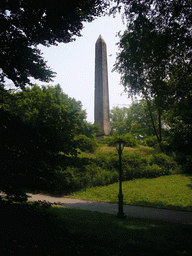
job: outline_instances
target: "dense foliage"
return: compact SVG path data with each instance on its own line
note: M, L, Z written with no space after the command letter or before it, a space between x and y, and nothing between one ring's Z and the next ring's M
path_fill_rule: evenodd
M89 187L98 186L103 186L117 182L119 178L119 157L117 152L106 152L104 153L98 153L97 155L89 156L83 155L78 159L81 161L76 161L75 159L71 160L71 164L67 168L63 168L62 164L55 174L55 184L52 188L54 193L68 194L74 191L85 189ZM151 155L143 155L137 152L124 151L122 155L122 159L123 181L131 180L141 178L152 178L179 173L180 169L176 162L170 157L162 153L158 153Z
M187 172L191 172L192 163L191 154L191 134L192 120L190 111L192 99L192 42L191 38L192 16L192 5L191 1L181 0L166 1L154 0L146 0L142 1L132 0L120 0L121 6L124 11L124 16L128 23L127 30L120 36L119 49L120 51L117 57L115 68L121 75L121 80L123 85L130 96L141 95L147 102L149 113L151 113L151 100L154 101L158 114L158 128L153 121L153 128L161 149L164 150L162 143L163 139L162 132L162 116L166 111L167 117L166 122L169 126L168 150L176 152L177 160L184 165Z
M127 147L137 147L140 143L140 141L134 138L132 134L128 133L127 133L123 135L121 135L121 139L124 141L124 145ZM119 137L119 134L118 133L114 133L113 136L107 137L102 139L99 143L101 145L106 145L110 147L114 147L115 145L115 143Z
M16 192L25 187L35 189L41 188L48 189L53 185L53 178L58 165L62 162L63 166L67 165L66 159L67 155L77 156L77 147L82 147L81 141L77 142L74 138L82 133L86 134L87 130L90 131L90 124L86 130L87 125L84 121L86 114L82 107L81 102L72 99L63 93L59 85L52 87L41 87L35 86L30 89L12 94L1 88L1 106L0 110L1 118L1 133L2 137L1 144L1 166L0 189L10 195ZM95 130L93 125L92 131Z
M116 107L112 109L110 113L111 121L111 125L112 133L116 133L120 135L125 135L126 133L130 133L134 136L138 138L142 138L147 136L151 136L155 135L155 132L153 128L153 124L154 123L155 127L158 128L158 112L153 101L151 101L151 110L149 113L147 102L146 100L139 100L141 101L136 101L131 104L129 108L124 107L122 108ZM154 122L152 124L152 118Z
M57 45L59 43L67 43L75 40L75 36L81 36L80 32L83 27L83 22L90 22L95 18L102 14L109 4L109 1L97 0L72 0L56 0L43 1L35 0L2 0L1 3L0 18L1 32L0 36L1 48L0 54L1 66L1 80L4 80L5 77L11 79L16 86L23 88L28 84L30 84L30 78L32 77L48 83L54 75L54 73L46 64L37 45L41 44L45 46Z

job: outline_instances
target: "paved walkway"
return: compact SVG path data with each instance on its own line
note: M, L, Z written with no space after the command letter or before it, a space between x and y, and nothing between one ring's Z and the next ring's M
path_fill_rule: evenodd
M118 210L118 205L104 202L93 201L81 199L77 199L68 197L53 197L45 195L37 194L32 194L28 193L29 197L30 196L28 200L33 201L38 201L38 200L42 201L44 200L49 202L53 204L60 205L64 207L69 208L88 210L102 212L112 214L117 214ZM146 218L150 218L169 221L178 222L180 223L192 225L192 212L177 211L160 209L145 207L134 206L124 205L123 209L126 216Z

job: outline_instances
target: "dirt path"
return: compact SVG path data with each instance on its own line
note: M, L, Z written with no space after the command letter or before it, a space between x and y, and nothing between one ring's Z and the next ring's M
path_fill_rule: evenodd
M67 197L54 197L45 195L37 194L27 194L31 197L29 197L28 201L38 201L38 200L42 201L44 200L57 205L61 205L62 207L78 209L95 211L107 213L112 214L117 214L118 210L118 205L104 202L79 199ZM152 208L146 207L134 206L124 205L123 209L126 216L134 217L149 218L164 220L183 223L183 224L187 224L192 225L192 212L177 211L161 209Z

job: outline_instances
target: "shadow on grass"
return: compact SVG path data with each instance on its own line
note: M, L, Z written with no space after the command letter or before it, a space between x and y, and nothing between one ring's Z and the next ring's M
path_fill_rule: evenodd
M192 205L188 205L186 206L180 205L166 204L161 201L156 200L153 202L151 202L143 200L136 200L133 202L135 203L130 205L145 207L153 208L158 209L172 210L177 211L181 211L192 212Z
M0 255L8 255L11 253L27 255L83 255L108 255L112 256L135 255L191 255L191 249L192 227L190 226L159 221L136 218L128 218L124 220L117 219L116 216L103 213L54 207L50 207L47 205L41 206L37 203L29 204L15 204L3 201L0 205L1 209L1 217L0 221L1 231L3 235L2 243Z

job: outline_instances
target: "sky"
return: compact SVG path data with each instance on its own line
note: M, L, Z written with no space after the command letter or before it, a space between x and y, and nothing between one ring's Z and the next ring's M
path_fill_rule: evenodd
M116 44L119 40L116 32L123 31L127 28L123 23L120 14L115 17L116 18L106 16L104 17L100 17L90 23L84 23L84 29L81 31L82 37L77 37L76 41L65 44L61 43L57 46L45 47L41 46L39 47L43 53L43 57L47 61L47 65L55 72L57 73L53 82L49 83L49 85L55 85L60 84L63 91L66 94L70 97L82 102L82 110L86 110L87 116L87 121L94 124L94 83L95 61L95 44L100 34L101 34L107 46L108 75L109 93L109 100L110 110L115 107L129 107L131 103L131 98L130 100L125 92L124 94L124 87L120 83L120 75L116 72L112 72L113 66L115 64L118 47ZM30 80L39 85L48 85L47 83L43 83L40 81Z

